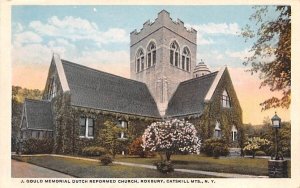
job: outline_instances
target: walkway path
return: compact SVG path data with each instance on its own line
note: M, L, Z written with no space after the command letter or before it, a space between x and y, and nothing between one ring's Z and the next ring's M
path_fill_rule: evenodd
M214 172L198 170L182 169L175 169L175 171L187 173L201 174L206 175L218 177L233 178L268 178L268 176L260 176L241 174L230 173ZM100 160L95 159L91 159L87 158L70 156L53 154L41 154L39 155L21 155L24 156L52 156L68 158L83 160L89 161L93 161L97 162ZM156 169L156 167L152 165L140 164L124 162L115 161L112 163L117 164L129 166L140 167L151 169Z
M45 168L34 165L24 162L17 161L15 160L11 160L11 176L14 178L73 178L73 177L62 173Z

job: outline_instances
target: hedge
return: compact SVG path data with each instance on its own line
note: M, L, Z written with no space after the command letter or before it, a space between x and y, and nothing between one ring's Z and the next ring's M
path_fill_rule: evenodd
M42 139L31 138L26 140L25 140L21 143L22 147L21 148L21 152L24 154L47 154L52 153L53 149L54 142L52 138Z

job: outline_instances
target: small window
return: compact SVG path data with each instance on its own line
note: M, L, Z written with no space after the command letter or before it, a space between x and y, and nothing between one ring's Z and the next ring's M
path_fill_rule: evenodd
M219 138L221 138L221 131L220 124L217 120L216 123L215 128L214 137Z
M87 119L88 125L88 135L89 137L93 137L94 135L94 120L90 118Z
M154 42L151 42L148 47L147 50L147 66L148 68L156 64L156 47Z
M179 67L179 46L175 40L172 44L171 42L170 51L170 64L175 66L178 67Z
M125 132L128 128L128 122L123 120L119 120L119 127L123 129L122 130L119 134L119 138L122 139L126 139L126 135Z
M236 126L233 125L232 128L231 132L232 140L232 141L236 141L237 139L237 130Z
M94 134L94 120L92 118L88 118L82 117L80 119L79 125L80 123L80 131L79 136L82 137L93 138Z
M55 81L55 80L56 79L52 78L48 87L48 100L50 100L56 96L57 92L57 87Z
M182 62L181 63L182 67L180 67L184 70L188 71L190 70L189 65L190 67L190 52L188 48L186 46L183 50L182 58Z
M221 100L222 106L226 108L230 108L230 106L231 108L230 99L226 90L224 90L222 94L222 99Z
M138 72L143 71L145 67L144 62L144 54L143 49L139 49L137 53L136 60L136 71Z
M85 134L86 128L86 118L80 118L80 136L84 136L83 137L87 134Z

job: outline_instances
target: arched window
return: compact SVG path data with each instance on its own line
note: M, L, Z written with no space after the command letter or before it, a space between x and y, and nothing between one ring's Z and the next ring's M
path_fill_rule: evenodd
M148 45L147 52L147 67L150 67L156 64L156 47L154 42L152 42Z
M170 64L175 66L178 67L179 65L179 46L176 41L175 41L171 43L170 50Z
M232 140L232 141L236 141L237 139L237 129L235 125L233 125L232 128L231 132Z
M181 67L183 70L190 71L190 52L188 48L186 46L183 50L182 59L181 66L183 67Z
M57 93L57 89L56 85L55 80L53 77L50 81L49 87L47 88L49 88L48 91L48 100L50 100L55 97Z
M222 99L221 100L222 106L226 108L230 108L231 106L230 102L230 98L226 90L224 90L222 94Z
M216 121L216 122L215 128L214 137L219 138L221 138L221 130L219 121Z
M143 70L144 70L144 53L142 49L139 49L136 56L136 71L139 72Z

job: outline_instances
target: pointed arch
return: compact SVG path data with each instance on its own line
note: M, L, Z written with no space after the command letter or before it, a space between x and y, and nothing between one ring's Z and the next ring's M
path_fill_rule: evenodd
M188 47L184 47L183 50L181 63L181 67L182 69L188 71L189 73L190 69L191 59L190 51Z
M231 135L232 141L236 141L237 139L237 135L238 131L235 125L233 125L231 129Z
M170 64L174 66L179 67L179 62L180 64L179 59L180 49L178 43L175 41L173 41L170 45Z
M144 50L141 48L139 48L136 54L136 72L140 72L144 70L145 66L144 60L145 58L144 54Z
M147 49L147 68L155 65L156 63L156 44L152 41L151 41L148 46Z
M225 89L222 94L221 101L222 107L226 108L230 108L231 107L231 103L230 98L227 91Z
M220 128L221 125L219 121L216 121L214 132L214 137L219 138L221 138L222 134L221 133L221 126Z

